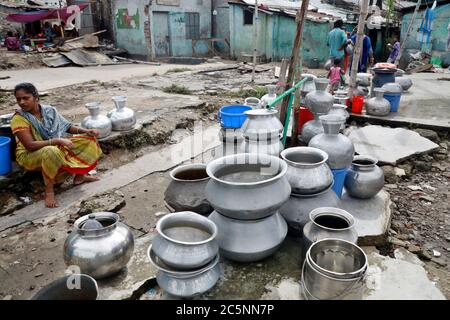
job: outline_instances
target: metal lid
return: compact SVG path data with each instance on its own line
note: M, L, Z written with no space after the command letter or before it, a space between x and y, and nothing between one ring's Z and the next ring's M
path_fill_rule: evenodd
M81 229L86 230L98 230L103 228L103 226L96 218L95 214L89 214L88 219L87 221L82 224Z
M386 92L387 93L402 93L402 88L400 84L391 82L392 83L387 83L382 86L382 90L383 88Z

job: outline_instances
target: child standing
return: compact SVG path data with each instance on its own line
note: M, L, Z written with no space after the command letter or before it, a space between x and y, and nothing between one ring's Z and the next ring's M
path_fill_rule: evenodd
M330 70L327 77L330 81L330 93L334 95L334 91L338 89L341 83L341 76L344 75L344 72L339 65L340 65L341 60L335 58L333 68L332 66Z

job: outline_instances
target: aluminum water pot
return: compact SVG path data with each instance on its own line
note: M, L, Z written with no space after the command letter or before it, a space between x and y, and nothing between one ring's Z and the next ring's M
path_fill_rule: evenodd
M340 207L340 200L335 192L331 188L316 194L306 195L292 194L288 201L283 206L279 211L288 224L289 228L289 235L295 237L302 237L304 225L309 222L309 215L311 211L317 208L326 206L327 207Z
M156 255L166 264L170 267L180 270L191 270L205 266L208 263L218 254L219 247L216 239L217 233L217 227L212 221L205 217L193 212L176 212L165 216L159 220L156 225L156 229L158 233L152 241L152 247Z
M396 76L395 78L395 82L401 85L403 91L407 91L413 84L412 80L406 76Z
M215 211L208 217L217 225L218 231L218 241L221 255L233 261L248 262L252 262L261 260L273 254L282 244L287 234L287 226L285 221L278 212L262 219L252 220L243 220L231 219Z
M333 115L344 116L346 120L347 119L351 116L350 115L347 111L347 106L343 104L333 104L332 108L328 114L329 115ZM345 128L345 124L346 123L342 124L340 130L344 130Z
M254 140L267 140L270 138L279 138L283 130L283 126L279 119L277 115L278 111L274 109L258 109L254 110L249 110L245 112L248 117L244 123L241 128L243 136L246 138Z
M358 234L354 228L355 220L351 214L344 210L333 207L322 207L314 209L310 212L309 217L310 221L303 227L303 255L306 256L306 252L313 243L326 238L332 238L341 239L356 243L358 239Z
M374 196L384 187L384 174L382 169L377 166L377 159L369 156L359 155L361 156L355 156L350 169L347 174L344 185L348 194L353 197L361 199L366 199Z
M171 181L168 186L164 194L164 200L171 211L192 211L197 213L206 215L211 213L214 210L206 199L205 188L209 180L209 177L206 172L206 164L197 163L178 166L170 172Z
M237 154L220 158L213 161L207 165L207 173L211 178L206 187L206 197L215 210L230 218L247 220L260 219L271 215L279 209L288 199L291 192L290 184L285 176L287 171L287 164L280 158L263 154Z
M330 238L332 239L324 239L313 243L306 254L306 258L302 270L302 284L305 295L307 299L320 300L362 300L368 266L367 257L363 250L355 244L349 241Z
M384 116L389 115L391 108L390 102L386 99L384 97L385 90L381 88L376 88L372 90L375 92L375 97L368 100L366 106L366 110L367 114L377 116Z
M277 86L275 85L267 85L265 86L268 92L268 93L261 98L260 106L263 108L265 108L277 98L276 89L277 91Z
M317 115L315 115L315 119L307 122L303 125L301 133L301 140L307 144L308 144L311 139L315 136L320 134L324 132L323 126L320 120L318 118L317 120Z
M316 88L317 89L307 94L305 100L305 104L310 111L316 114L327 114L330 110L334 102L334 98L330 93L326 91L329 81L328 79L320 78L316 78L314 81Z
M100 114L100 102L92 102L85 105L90 112L90 116L85 117L82 121L81 126L86 129L94 129L99 131L98 139L106 138L110 134L112 130L112 126L111 121L108 117Z
M339 133L340 128L345 121L345 117L333 115L325 115L320 117L324 129L324 133L316 136L311 139L308 146L320 149L324 151L328 154L328 164L331 169L341 169L350 167L351 163L352 163L355 151L352 141L347 137Z
M89 276L84 274L70 274L72 275L67 275L52 282L37 292L30 300L96 300L98 296L98 286L96 280Z
M240 148L240 152L245 153L258 153L265 154L278 157L280 153L284 148L284 146L280 140L278 136L272 138L270 137L266 140L256 140L245 138L242 142Z
M136 118L135 113L132 109L125 107L127 99L125 96L113 96L112 99L115 105L115 109L108 112L107 116L111 119L112 127L113 131L125 131L133 129L136 122Z
M317 89L316 88L314 81L316 78L317 80L317 76L310 74L302 74L302 80L303 78L307 78L307 80L302 84L301 84L299 89L303 98L306 97L307 94Z
M286 176L291 186L292 193L304 195L317 193L328 189L333 183L333 176L330 169L326 163L328 156L325 152L319 149L307 147L293 147L285 150L281 153L281 157L288 164L288 168Z
M64 258L65 262L68 266L75 265L79 267L82 273L89 275L97 279L108 277L116 273L125 268L132 255L134 247L134 239L130 230L125 224L121 223L118 215L110 212L98 212L78 218L74 224L74 230L66 239L64 245ZM101 224L101 227L92 229L85 226L89 220L95 220Z
M154 267L158 269L156 279L159 286L166 292L173 296L183 298L191 298L204 293L211 289L216 284L220 277L219 255L217 255L206 265L198 269L182 271L167 266L155 253L152 249L152 245L150 245L147 251L147 256Z

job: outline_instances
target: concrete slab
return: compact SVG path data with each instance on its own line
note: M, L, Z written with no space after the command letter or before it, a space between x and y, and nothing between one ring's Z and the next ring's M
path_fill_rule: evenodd
M368 255L369 265L369 269L366 282L365 300L445 300L444 296L440 291L428 278L425 269L419 265L409 262L380 255L376 253L372 253Z
M135 240L135 246L133 255L128 264L126 269L117 275L107 279L98 281L99 293L99 300L119 300L130 299L136 291L140 289L148 281L150 281L156 277L157 270L152 266L147 257L147 250L153 238L153 234L149 234Z
M439 148L439 146L431 141L421 136L416 132L401 128L391 128L374 125L370 125L353 131L348 135L354 144L356 153L363 155L369 155L375 157L381 163L395 165L400 162L411 157L411 156L429 152Z
M17 211L13 214L0 218L0 231L2 231L28 221L33 221L44 218L51 215L56 215L60 214L73 205L93 195L113 189L122 187L131 183L145 176L158 171L166 171L182 162L201 154L205 151L216 147L221 144L218 138L219 125L215 125L203 130L198 129L194 130L194 134L185 138L179 143L145 155L125 165L107 172L102 176L100 181L75 187L59 195L58 199L60 207L55 209L51 209L45 208L43 201L38 202Z
M367 120L371 122L384 123L395 125L401 125L414 124L421 127L433 129L450 130L450 94L449 85L447 81L436 80L444 75L440 74L425 73L418 73L406 76L413 80L413 86L406 92L402 94L400 105L397 113L391 113L385 117L379 117L362 114L351 114L352 118Z
M358 244L364 246L372 246L383 245L386 240L387 232L389 228L391 217L390 202L390 194L383 190L374 197L369 199L358 199L350 197L345 191L341 200L341 207L353 215L355 219L355 228L359 235Z

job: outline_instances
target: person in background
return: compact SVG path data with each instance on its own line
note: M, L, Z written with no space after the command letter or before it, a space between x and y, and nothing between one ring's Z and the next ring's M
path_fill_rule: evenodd
M75 175L73 182L75 186L85 182L97 181L98 177L86 175L96 167L102 152L97 140L98 131L81 128L73 125L67 120L53 107L49 105L40 104L38 91L32 83L22 83L15 86L14 93L19 108L11 119L11 128L17 142L16 155L17 163L28 171L38 171L42 172L45 188L45 205L49 208L58 207L54 192L54 185L63 182L72 175Z
M13 32L9 31L7 32L7 36L5 40L5 46L6 46L8 51L16 51L20 49L20 42L18 38L14 36Z
M400 37L396 36L394 38L394 45L388 44L388 47L391 51L390 55L387 61L389 63L395 63L400 51L400 45L399 38Z
M336 58L334 60L334 65L331 67L327 77L330 81L330 93L334 95L334 91L339 89L339 87L341 84L341 80L344 73L343 69L340 67L341 61L340 59Z
M362 51L360 56L360 60L358 64L358 72L361 73L366 73L368 68L369 64L372 65L374 62L373 51L370 38L366 35L364 34L363 38L363 42ZM354 45L356 45L357 33L357 28L355 28L352 33L351 40ZM351 71L353 59L353 55L349 66L350 73Z
M339 59L341 68L342 67L343 69L344 53L347 42L347 37L345 31L341 28L343 28L343 20L339 19L339 20L335 21L333 30L329 32L327 40L327 44L330 48L329 57L333 63L334 59Z
M344 56L343 67L344 75L347 72L349 64L349 59L351 54L348 53L347 50L349 47L346 46L346 49L344 51ZM348 32L346 33L347 37L347 45L351 42L350 37L350 33Z
M45 22L43 31L44 33L44 37L45 37L47 42L49 43L53 42L53 38L55 37L55 34L52 28L50 23L49 22Z

